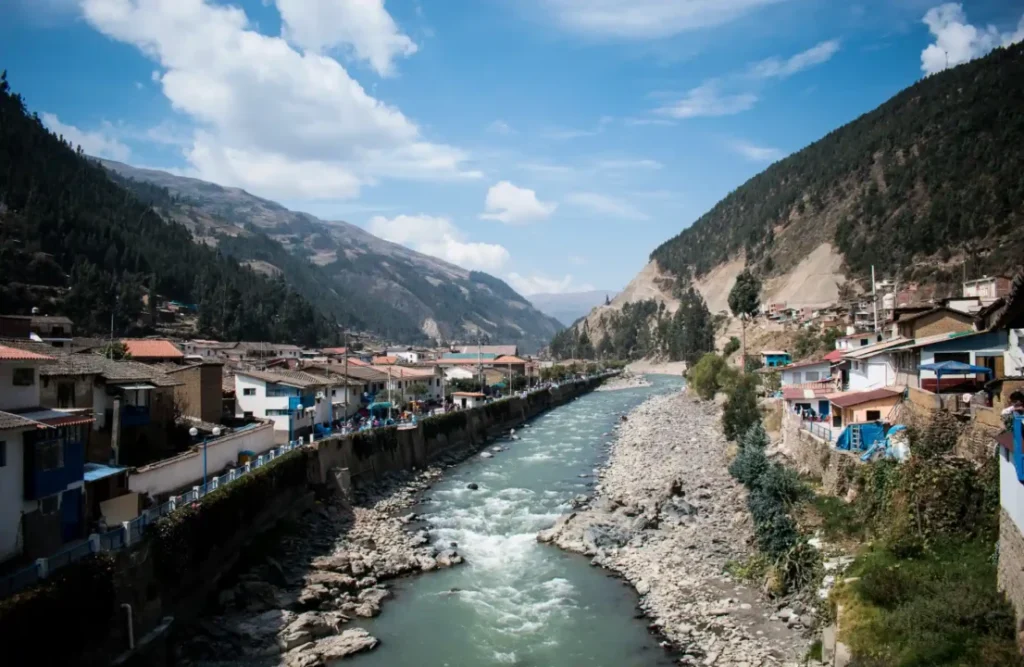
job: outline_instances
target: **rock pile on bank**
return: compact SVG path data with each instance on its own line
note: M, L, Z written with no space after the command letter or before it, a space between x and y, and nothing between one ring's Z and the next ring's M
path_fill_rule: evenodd
M592 557L595 564L613 570L630 582L641 596L641 606L655 628L682 652L681 664L748 666L795 664L803 657L809 642L801 636L804 618L788 607L783 614L755 591L723 574L726 563L750 555L751 528L744 489L727 473L726 444L719 427L719 409L712 403L701 403L681 393L652 398L632 412L620 428L608 464L601 473L594 498L538 535L538 539Z
M416 514L401 514L443 474L438 466L412 476L397 475L356 492L353 502L326 501L297 520L297 529L279 537L275 551L242 571L233 585L220 592L214 615L206 617L179 651L183 663L245 658L292 667L316 667L357 652L374 649L379 642L362 629L345 627L351 619L375 617L390 593L384 582L397 577L461 564L462 558L454 548L439 550L432 546L427 532L415 528Z
M608 380L598 387L595 391L610 391L652 386L644 375L635 375L627 371Z

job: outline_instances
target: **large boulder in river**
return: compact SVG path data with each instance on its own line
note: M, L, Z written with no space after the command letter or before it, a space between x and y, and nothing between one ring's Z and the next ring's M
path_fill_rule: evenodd
M379 642L365 630L360 628L351 628L340 634L304 644L287 653L284 662L285 667L320 667L357 653L375 648Z

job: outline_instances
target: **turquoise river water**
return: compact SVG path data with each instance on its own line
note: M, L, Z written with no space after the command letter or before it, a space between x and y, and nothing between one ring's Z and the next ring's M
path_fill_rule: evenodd
M397 598L384 604L382 615L361 625L383 642L375 651L344 661L356 667L479 667L508 664L523 667L642 667L672 664L646 629L646 621L634 619L637 599L633 591L582 557L536 541L535 534L568 510L572 496L591 491L593 469L605 458L618 418L650 396L682 387L681 377L651 376L652 387L591 393L541 416L517 432L519 440L502 439L491 444L509 448L488 460L476 456L451 470L417 509L440 549L455 541L467 564L397 582L393 590ZM471 481L480 485L476 492L465 488Z

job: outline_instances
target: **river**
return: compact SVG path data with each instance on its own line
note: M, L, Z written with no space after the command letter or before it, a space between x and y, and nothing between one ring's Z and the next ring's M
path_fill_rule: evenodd
M517 431L518 439L492 442L508 449L487 460L478 456L450 471L417 508L439 549L455 541L466 565L395 582L393 591L397 599L386 603L381 617L359 623L383 642L375 651L344 661L357 667L387 666L470 667L513 665L524 667L635 667L673 664L646 630L646 621L635 619L636 593L583 558L536 541L535 534L570 509L569 502L575 495L591 491L594 469L604 460L618 419L651 395L681 388L681 378L649 375L653 386L591 393L543 415ZM480 486L476 491L466 488L472 481Z

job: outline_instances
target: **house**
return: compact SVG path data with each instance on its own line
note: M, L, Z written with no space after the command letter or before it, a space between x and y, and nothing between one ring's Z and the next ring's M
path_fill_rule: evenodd
M512 374L513 376L518 375L525 375L526 371L527 362L523 359L516 356L508 355L504 355L494 359L493 364L495 367Z
M896 361L893 352L898 348L913 341L901 338L886 340L863 347L853 349L843 354L843 360L850 365L845 371L844 387L853 392L884 388L895 384L897 379Z
M998 437L999 451L1000 505L998 572L998 586L1006 595L1015 610L1017 628L1021 628L1024 621L1024 423L1018 418L1012 428ZM1007 331L1008 340L1013 340L1024 328L1024 269L1014 277L1007 294L982 311L980 318L987 329Z
M53 316L33 314L28 316L12 315L0 315L0 337L31 339L41 341L54 348L63 349L71 347L73 322L66 316Z
M921 338L942 333L950 333L974 330L974 316L948 307L939 306L922 312L901 316L895 323L898 336L907 339Z
M400 361L395 363L417 364L421 359L420 353L410 348L405 349L393 349L386 352L386 357L397 357Z
M169 364L161 367L169 377L180 382L173 389L175 404L183 415L193 417L206 422L217 423L221 421L223 410L222 400L223 396L222 388L223 362L209 358L200 362L179 366Z
M469 409L485 403L485 395L480 392L452 392L453 403L462 409Z
M785 366L791 363L791 357L789 353L785 351L771 350L761 350L760 355L762 366L771 368Z
M916 339L911 343L897 349L894 354L897 368L896 383L935 393L951 391L961 393L978 391L985 380L1006 378L1005 359L1008 342L1008 332L1004 330L979 332L968 331L937 335ZM952 374L937 378L934 371L920 368L926 365L939 364L945 362L953 362L990 369L991 373L985 378L978 378L976 374L962 375Z
M519 350L517 345L464 345L458 347L457 351L464 354L474 354L481 353L485 355L491 355L491 358L507 355L512 356L518 356Z
M303 372L323 379L325 386L324 395L329 397L332 408L332 416L333 420L345 419L358 411L361 406L361 397L367 385L365 381L356 379L343 375L340 369L331 364L318 364L305 365L302 369Z
M832 376L831 371L831 362L823 359L799 362L780 367L782 387L807 383L830 381Z
M827 418L830 413L830 403L828 396L835 391L834 387L825 385L821 383L817 384L783 387L781 396L786 404L787 411L802 414L812 413L820 418Z
M145 363L170 362L179 362L183 360L185 355L170 341L166 339L123 339L121 342L133 361Z
M324 378L300 371L261 371L239 370L235 372L236 416L251 418L265 418L273 421L275 442L284 443L304 438L313 432L313 424L329 424L332 420L333 406L324 393L328 385Z
M478 377L478 373L473 369L462 366L451 366L443 369L444 379L449 382L456 380L471 380Z
M963 282L962 289L963 297L980 299L983 305L988 305L997 299L1010 293L1012 282L1010 278L1004 275L986 276L981 278Z
M851 392L830 396L831 410L831 423L833 430L844 428L850 424L881 421L886 421L891 414L893 409L902 399L903 391L899 389L887 388L880 388L867 391Z
M14 557L37 558L53 552L66 542L80 538L84 535L82 493L84 482L85 447L91 415L40 407L39 367L53 359L49 355L0 345L0 561Z
M222 357L221 352L232 349L238 344L234 343L226 343L218 341L199 339L188 340L181 343L181 348L185 356L190 358L195 357L206 359L213 359Z
M868 346L882 341L884 337L881 333L869 332L861 332L848 335L837 338L835 342L835 349L844 351Z

